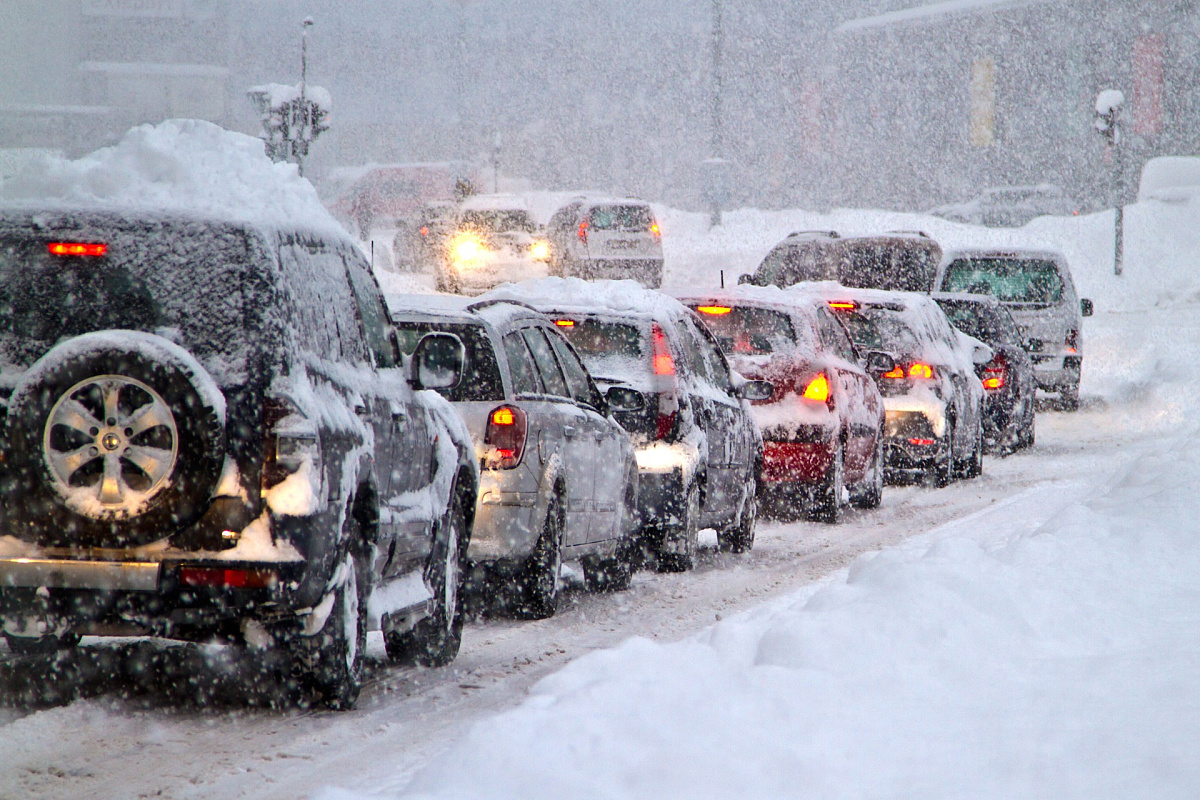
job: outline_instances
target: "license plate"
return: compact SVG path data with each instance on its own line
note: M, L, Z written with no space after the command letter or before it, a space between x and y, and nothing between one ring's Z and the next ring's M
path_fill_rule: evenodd
M637 248L638 244L637 240L623 240L618 239L614 240L610 240L609 245L610 249L617 250L628 250Z

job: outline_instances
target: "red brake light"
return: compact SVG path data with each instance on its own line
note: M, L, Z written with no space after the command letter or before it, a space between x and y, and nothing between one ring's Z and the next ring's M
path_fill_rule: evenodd
M831 309L835 311L855 311L857 308L857 303L853 301L830 301L828 304Z
M912 378L932 379L934 376L933 368L929 365L918 362L914 362L909 368L908 372L908 376Z
M909 443L915 446L930 446L936 443L934 439L920 438L909 438Z
M1070 329L1067 333L1065 342L1065 346L1068 353L1077 353L1078 343L1078 331L1075 329Z
M660 413L656 420L655 440L663 440L667 438L675 428L676 416L676 412L666 413Z
M653 349L653 370L655 375L663 375L670 376L676 374L674 363L665 334L660 326L656 324L652 327Z
M526 443L527 427L527 417L522 409L511 406L502 406L493 410L489 416L484 442L490 449L484 457L484 467L491 469L512 469L521 463Z
M702 306L697 306L696 310L704 314L713 315L725 315L730 313L733 309L728 306L704 305Z
M427 236L429 232L429 230L428 226L422 226L419 231L422 236Z
M94 257L103 256L107 254L107 244L99 243L52 242L48 244L48 251L51 255L66 256L90 256Z
M1007 365L1006 360L1002 354L997 353L993 360L983 367L981 376L983 387L988 390L997 390L1002 388L1006 385L1007 371Z
M179 581L183 586L198 587L222 587L252 589L273 587L279 581L275 571L267 569L228 569L212 567L184 566L179 569Z
M555 320L555 325L562 327L570 328L575 326L575 322L573 320L565 319Z
M828 402L830 395L830 388L828 380L824 373L818 373L808 384L805 388L802 395L804 399L817 402Z
M882 378L895 379L903 379L905 376L905 372L902 366L897 365L891 370L882 374Z
M577 234L578 238L583 244L587 244L588 234L589 220L585 218L585 219L581 221L578 227Z

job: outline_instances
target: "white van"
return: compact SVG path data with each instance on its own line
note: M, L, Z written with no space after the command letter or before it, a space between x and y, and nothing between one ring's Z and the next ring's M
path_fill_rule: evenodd
M1078 408L1083 345L1081 318L1092 314L1092 301L1078 297L1066 259L1061 253L1036 250L1000 250L966 249L946 252L939 269L937 283L939 291L991 294L1007 307L1021 332L1023 344L1033 360L1038 387L1044 391L1057 393L1065 411Z

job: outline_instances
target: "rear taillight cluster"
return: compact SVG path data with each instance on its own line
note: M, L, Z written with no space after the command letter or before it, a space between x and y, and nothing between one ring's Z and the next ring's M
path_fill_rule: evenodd
M1007 383L1008 364L1003 354L997 353L993 359L983 367L980 377L985 390L998 390L1003 388Z
M661 326L656 323L652 325L653 369L655 377L670 378L676 375L676 368L666 335ZM655 440L667 439L675 430L677 419L677 411L673 400L664 393L660 395L659 411L656 421Z
M582 244L586 245L588 241L588 230L590 226L590 222L589 219L585 218L579 224L577 231L578 238Z
M528 428L526 412L516 406L504 405L493 410L489 415L484 441L486 449L483 458L485 469L513 469L521 463L526 445Z
M281 483L290 475L296 473L305 462L310 462L316 470L320 470L320 453L319 438L297 406L285 397L269 396L264 399L263 408L264 447L261 483L262 489L269 489Z
M1068 329L1065 340L1065 346L1067 353L1074 354L1078 352L1078 329Z
M906 367L898 363L891 371L882 374L881 378L890 379L920 379L929 380L934 378L936 374L932 366L921 362L914 362Z

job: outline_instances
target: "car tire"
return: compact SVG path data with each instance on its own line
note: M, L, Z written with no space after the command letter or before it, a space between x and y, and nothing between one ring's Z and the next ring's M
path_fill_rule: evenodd
M389 659L396 662L436 668L448 665L455 659L460 648L464 620L463 607L463 582L465 557L466 522L462 495L456 490L451 493L450 507L441 523L426 568L425 580L431 588L433 597L433 610L410 630L402 632L386 632L384 636L385 649Z
M150 334L123 332L131 342L114 342L105 334L85 334L54 347L26 373L27 377L13 392L7 417L8 462L5 466L7 496L21 498L19 506L6 508L7 532L45 546L125 547L146 544L193 524L206 510L226 456L224 421L213 380L173 343ZM86 461L73 460L67 455L87 448L92 452ZM148 425L136 433L128 433L139 425ZM110 482L110 466L117 476Z
M1036 415L1031 413L1028 420L1022 427L1019 434L1017 448L1022 449L1033 446L1035 442Z
M752 487L750 494L744 501L742 511L736 523L725 531L718 532L718 546L721 551L736 554L743 554L749 552L753 547L758 510L757 494Z
M1078 383L1065 385L1060 387L1059 397L1060 401L1059 405L1062 410L1068 412L1073 412L1078 410L1080 402L1079 389Z
M509 610L512 615L518 619L537 620L552 617L556 613L562 581L562 570L565 523L562 501L556 495L550 502L542 532L532 554L527 561L518 582L520 590L515 603Z
M5 632L4 637L9 649L13 654L23 656L47 656L75 648L79 643L81 637L76 633L68 631L62 634L36 637L17 636Z
M658 571L678 573L689 571L694 567L698 544L700 505L700 488L694 483L687 492L682 513L682 524L676 535L682 547L682 552L667 552L662 550L658 553L657 564Z
M884 440L881 429L876 446L872 461L872 467L864 482L855 487L850 494L850 504L858 508L867 509L877 508L881 505L885 476L885 457Z
M943 457L928 468L926 474L928 482L936 488L944 488L955 481L955 466L953 442L953 423L951 419L948 423L948 428L945 445L945 453Z
M957 477L965 479L973 479L982 475L983 469L983 448L982 427L977 427L974 444L969 458L964 461L962 465L958 470Z
M367 633L367 602L370 595L370 579L361 557L348 548L339 563L340 582L333 590L333 604L321 630L312 635L298 635L293 642L305 683L321 700L326 707L335 710L349 710L356 704L360 692L364 670Z
M845 489L844 476L844 445L839 442L826 473L824 480L814 488L813 499L810 515L813 520L831 524L839 524L843 519Z

